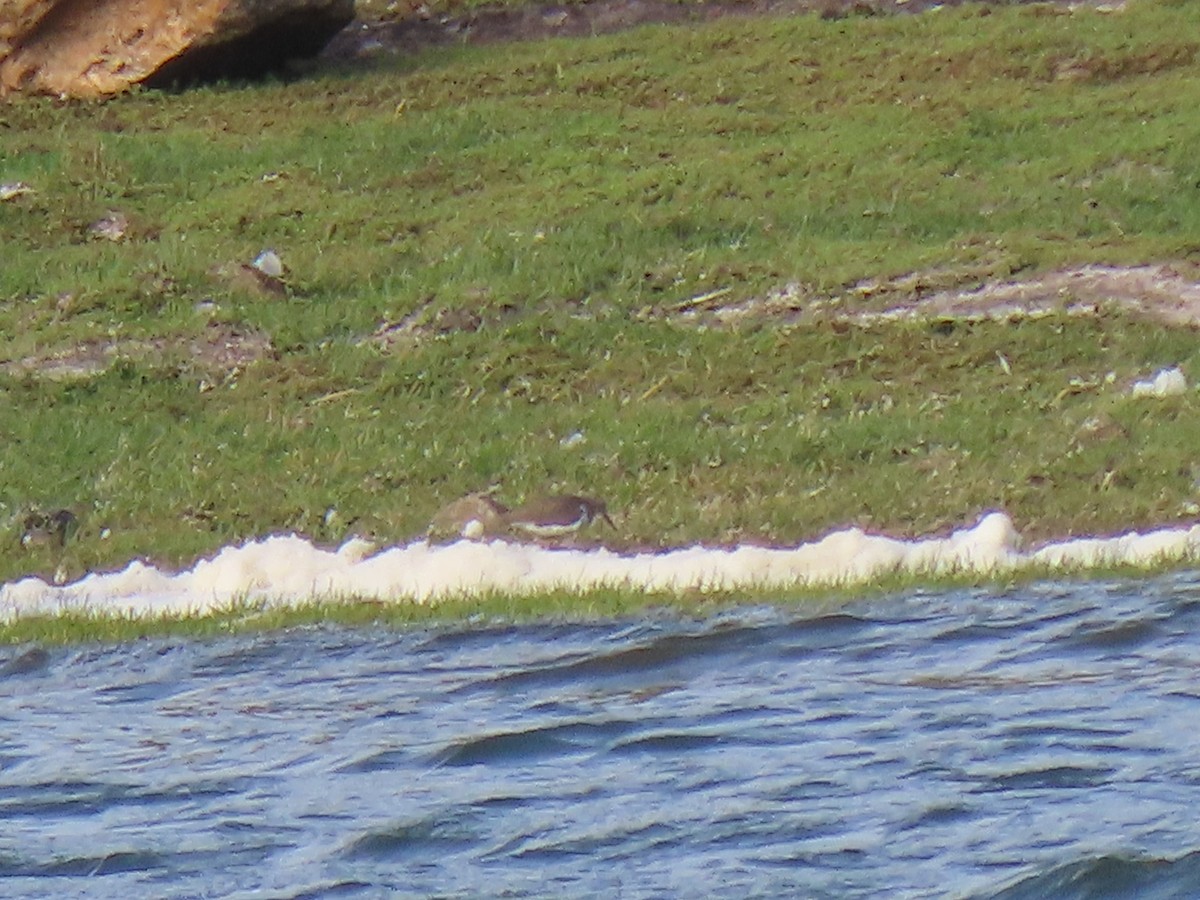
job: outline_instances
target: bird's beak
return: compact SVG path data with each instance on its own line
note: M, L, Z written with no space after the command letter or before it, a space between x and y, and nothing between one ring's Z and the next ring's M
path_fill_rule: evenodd
M616 530L616 527L613 521L607 512L608 511L603 511L601 515L604 521L614 530Z

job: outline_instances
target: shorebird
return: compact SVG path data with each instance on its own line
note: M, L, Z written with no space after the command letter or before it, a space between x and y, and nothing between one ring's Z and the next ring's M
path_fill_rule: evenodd
M509 509L490 496L490 492L481 492L468 495L453 502L442 508L433 519L427 533L431 536L453 534L475 540L504 531L506 513Z
M20 542L25 548L42 545L54 545L60 548L64 547L68 538L75 530L78 524L75 515L68 509L59 509L49 513L34 511L27 514L23 522L23 529Z
M615 529L604 503L600 500L572 495L556 495L537 499L526 503L507 513L505 519L509 527L539 538L560 537L575 533L598 517Z

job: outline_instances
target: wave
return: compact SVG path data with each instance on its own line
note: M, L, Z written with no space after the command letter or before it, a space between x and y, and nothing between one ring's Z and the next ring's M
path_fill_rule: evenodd
M1132 858L1110 855L1073 862L1026 878L988 897L992 900L1041 900L1048 897L1064 900L1121 900L1134 897L1144 900L1190 900L1200 895L1200 852L1193 852L1176 859L1146 858Z
M793 548L740 547L725 549L696 546L655 553L620 554L606 549L558 549L502 541L435 544L423 541L381 550L357 537L336 550L323 549L296 535L274 536L225 548L186 571L173 573L136 560L118 572L90 574L72 584L52 585L39 578L28 578L0 586L0 617L79 611L114 612L131 616L207 612L240 601L288 603L343 597L424 603L439 598L499 592L526 595L558 590L584 591L608 587L650 592L768 590L864 583L892 575L985 574L1035 568L1077 570L1124 565L1144 566L1170 561L1200 558L1200 525L1109 537L1065 540L1025 552L1011 519L1000 511L984 515L976 525L939 538L903 540L849 528Z

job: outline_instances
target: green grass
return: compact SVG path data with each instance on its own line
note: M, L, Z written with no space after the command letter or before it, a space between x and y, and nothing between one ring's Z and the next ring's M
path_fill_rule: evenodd
M523 623L578 624L636 618L706 618L753 604L796 611L806 616L834 613L871 598L930 590L966 592L1009 592L1043 579L1065 577L1063 572L1037 567L991 574L942 572L935 577L911 572L883 577L872 583L751 591L690 591L683 593L652 593L613 588L592 589L585 592L554 590L528 595L491 593L480 596L447 598L427 603L392 603L337 597L308 600L299 604L239 601L206 613L133 615L101 610L70 611L51 615L29 615L0 623L0 645L48 645L99 642L110 643L169 637L196 639L314 627L405 629L469 628L484 629ZM1071 577L1099 582L1143 577L1162 565L1143 567L1125 565L1065 573Z
M26 181L36 192L0 204L2 362L115 344L131 357L89 376L60 380L11 369L0 375L1 578L118 566L136 555L179 566L228 542L289 529L332 544L354 531L397 542L420 534L440 504L497 482L508 501L547 488L602 494L619 517L615 546L808 540L847 524L915 536L967 524L985 509L1004 508L1033 539L1195 520L1197 394L1153 402L1128 397L1128 382L1175 363L1200 379L1197 334L1117 313L1005 323L751 324L727 330L693 328L665 312L715 289L732 303L795 283L805 297L837 297L846 313L893 301L852 291L855 282L921 270L951 286L1089 262L1195 261L1200 250L1199 61L1187 5L1141 0L1117 16L1037 7L967 8L913 16L827 21L811 16L642 29L594 39L450 49L277 83L215 86L181 93L140 92L98 104L12 99L0 124L0 181ZM187 346L216 326L268 336L274 352L230 371L212 366ZM82 523L65 556L17 546L24 509L71 506ZM271 246L290 268L288 297L260 295L217 274ZM119 244L88 236L88 225L112 209L126 214L131 228ZM415 338L384 348L366 337L409 316L424 324Z
M1200 352L1193 333L1114 315L1012 324L929 324L697 332L662 323L578 322L544 313L500 336L485 331L435 340L395 358L340 343L258 364L205 392L190 369L119 365L100 376L64 384L29 378L2 388L9 408L31 411L5 423L5 475L0 500L8 510L73 504L87 511L68 558L81 569L117 563L140 553L177 563L232 540L292 529L332 543L352 531L396 541L420 534L439 504L497 481L509 500L549 486L602 493L619 516L618 545L807 540L843 524L917 535L965 524L985 509L1003 507L1028 533L1061 536L1185 519L1196 490L1190 455L1200 436L1195 395L1152 401L1128 397L1127 382L1167 361L1200 373ZM15 552L4 559L9 579L41 558ZM562 446L577 431L584 443Z

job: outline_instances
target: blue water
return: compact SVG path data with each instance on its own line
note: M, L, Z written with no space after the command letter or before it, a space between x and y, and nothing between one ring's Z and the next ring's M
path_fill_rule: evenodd
M156 640L127 645L0 651L0 895L16 897L1006 897L1200 897L1200 574L1145 580L1028 585L1013 589L913 593L851 605L834 614L805 614L801 608L750 608L698 621L666 615L619 622L409 631L314 629L210 641Z

